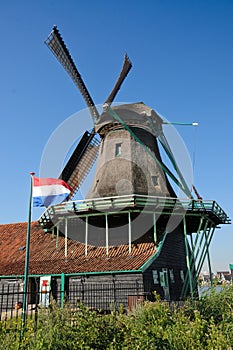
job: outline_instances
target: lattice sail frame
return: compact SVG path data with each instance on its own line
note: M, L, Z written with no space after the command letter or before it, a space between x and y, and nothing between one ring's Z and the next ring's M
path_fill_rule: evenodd
M71 156L62 172L59 177L68 183L71 188L72 189L68 199L72 199L79 189L82 184L86 178L94 163L98 155L100 143L99 139L93 131L90 133L86 131Z
M45 43L65 69L75 84L78 88L84 99L90 112L92 119L94 123L99 116L99 114L94 103L86 86L67 48L56 26L55 26L52 31L48 37L45 41Z

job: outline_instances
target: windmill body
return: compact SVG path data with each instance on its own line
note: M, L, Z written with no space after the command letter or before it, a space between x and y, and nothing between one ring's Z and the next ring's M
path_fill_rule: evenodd
M132 136L128 131L107 112L103 112L97 121L95 127L96 132L100 135L101 139L100 148L98 157L95 177L87 198L96 198L123 195L138 194L165 197L175 197L175 194L170 185L164 172L161 168L146 151ZM144 145L153 152L154 156L161 161L156 136L161 132L162 124L161 118L150 108L143 103L135 103L131 104L119 105L112 108L124 122L137 136Z

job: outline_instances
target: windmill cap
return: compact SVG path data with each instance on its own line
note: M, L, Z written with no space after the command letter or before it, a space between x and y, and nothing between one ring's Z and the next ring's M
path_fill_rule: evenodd
M163 122L161 118L153 109L146 105L142 102L137 102L139 103L125 104L112 106L111 108L122 121L122 123L115 118L113 114L107 110L102 113L96 123L95 127L95 131L103 135L108 130L117 126L124 123L129 126L133 126L145 129L150 132L154 131L154 129L161 130L162 126L162 122Z

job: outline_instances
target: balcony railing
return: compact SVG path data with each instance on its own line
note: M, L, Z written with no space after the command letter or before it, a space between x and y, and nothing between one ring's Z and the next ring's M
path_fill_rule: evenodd
M210 213L216 220L216 224L225 224L230 223L230 220L222 208L218 205L216 201L210 200L203 200L185 199L165 197L160 197L140 195L134 195L128 195L108 197L73 201L66 202L46 209L39 219L40 224L43 228L47 228L50 224L55 222L54 218L71 217L80 216L90 214L96 215L96 213L103 212L113 213L125 210L134 210L142 208L147 208L149 211L168 214L172 213L175 214L180 212L184 213L185 212L189 215L196 215L200 213Z

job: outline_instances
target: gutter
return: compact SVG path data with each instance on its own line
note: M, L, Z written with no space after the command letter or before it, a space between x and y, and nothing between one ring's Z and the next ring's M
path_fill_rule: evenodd
M64 273L65 277L66 276L77 276L96 275L105 275L109 274L112 275L117 274L136 273L141 273L141 270L139 269L137 270L122 270L116 271L118 270L108 271L89 272L73 273ZM52 277L61 277L61 276L63 273L55 274L51 274L45 273L47 274L29 274L28 277L37 277L48 276L48 275ZM7 279L18 278L22 278L25 276L23 275L11 275L7 276L0 276L0 279Z
M139 270L143 273L154 261L155 260L157 259L161 252L161 250L162 248L168 233L166 231L163 235L162 240L159 242L158 247L156 253L155 253L141 266Z

